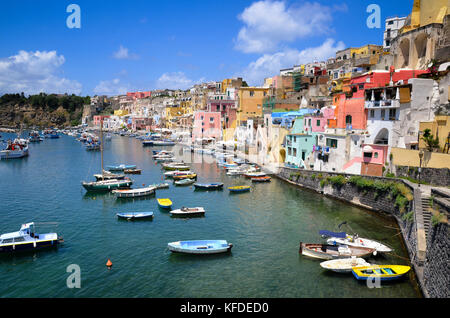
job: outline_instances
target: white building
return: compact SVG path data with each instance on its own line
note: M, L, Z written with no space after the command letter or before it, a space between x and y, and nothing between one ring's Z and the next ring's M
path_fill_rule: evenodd
M386 19L385 25L385 29L383 41L383 48L389 50L392 42L392 40L396 38L398 34L398 32L405 24L407 18L405 17L394 17Z

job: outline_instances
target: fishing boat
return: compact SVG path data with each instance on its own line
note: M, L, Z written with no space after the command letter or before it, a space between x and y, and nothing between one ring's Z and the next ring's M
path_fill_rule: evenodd
M142 144L144 147L148 146L152 146L154 145L154 141L152 140L144 140L143 139Z
M104 180L110 180L112 179L121 180L125 179L125 175L123 174L115 174L108 171L103 171L103 174L95 174L94 177L95 177L97 181Z
M99 181L91 182L82 182L82 186L89 192L104 192L119 189L124 189L129 188L133 183L131 179L125 178L120 180L116 179L105 179L105 175L103 167L103 131L102 129L103 125L103 121L101 121L100 128L100 141L101 163L101 168L102 174ZM97 177L96 176L97 180L100 178Z
M136 169L136 165L130 165L120 164L122 165L110 166L106 166L107 170L112 171L122 171L130 169Z
M168 209L172 207L172 202L171 200L167 198L162 198L164 199L157 199L158 204L161 208Z
M207 184L195 183L194 186L197 189L213 190L218 189L222 189L224 184L222 183L211 183Z
M265 177L252 177L251 180L253 182L269 182L271 181L271 177L267 176L263 176Z
M128 212L124 213L117 213L118 218L130 220L136 220L153 218L154 214L153 212Z
M349 235L345 232L337 232L323 231L319 231L319 234L323 237L328 237L327 242L328 244L337 245L345 245L359 247L364 247L376 249L375 250L380 253L387 253L392 252L391 248L383 244L376 241L364 238L361 238L357 235Z
M15 141L14 142L8 141L7 146L5 149L0 151L0 159L16 159L25 157L29 155L28 145Z
M178 186L185 186L190 185L196 182L195 181L194 179L180 179L182 180L175 181L174 184Z
M44 133L43 132L45 138L54 139L60 138L60 137L56 131L54 130L45 130Z
M16 252L21 251L40 249L40 248L55 247L63 240L58 237L57 233L47 233L41 234L35 233L35 223L31 222L22 225L19 231L3 234L0 237L0 253Z
M149 187L135 189L119 190L115 190L111 191L116 195L117 198L130 198L141 197L151 195L155 193L156 188L151 186Z
M174 175L172 178L175 180L192 179L197 179L197 174L193 173L194 174L184 175Z
M124 172L126 174L141 174L142 172L142 170L140 169L125 169Z
M174 155L173 151L163 150L154 150L152 151L153 155Z
M171 216L203 216L205 213L205 209L202 207L200 207L190 208L183 207L180 209L170 211Z
M225 240L198 240L196 241L180 241L176 242L168 243L168 249L173 252L179 253L194 254L212 254L230 252L233 246L233 245Z
M82 186L88 191L90 192L95 191L108 191L117 189L121 189L130 188L133 183L132 180L128 179L119 180L115 179L111 179L109 180L103 180L92 182L82 182Z
M87 143L86 146L85 145L87 151L96 151L100 150L100 143Z
M155 184L149 185L156 188L157 189L163 189L168 188L171 186L167 183L163 183L159 184Z
M182 171L186 171L190 170L190 167L184 164L174 163L170 163L166 164L162 164L163 169L166 170L171 171L175 170Z
M327 270L333 271L339 273L348 273L352 272L352 268L355 267L364 266L368 266L372 265L362 258L350 257L352 258L346 258L330 260L319 263L321 267Z
M175 142L168 140L162 140L160 141L156 140L153 142L153 146L174 146L175 144Z
M248 172L244 173L244 176L248 178L263 177L264 177L267 175L263 172Z
M314 258L323 259L327 260L339 258L350 258L354 256L361 258L368 257L376 251L375 249L362 247L346 246L342 245L340 246L324 244L316 244L302 243L301 241L299 252L303 255Z
M233 193L236 193L247 192L251 190L251 187L249 186L232 186L234 187L229 187L228 190Z
M370 265L372 266L353 267L352 272L354 276L357 280L378 279L381 281L388 281L395 280L400 278L410 271L411 267L407 266L399 265Z
M31 133L30 131L29 138L29 142L40 142L44 140L41 136L40 136L38 131L32 131Z
M171 178L176 175L187 175L194 174L194 172L189 170L185 171L181 171L175 170L173 171L168 171L164 173L164 176L167 178Z

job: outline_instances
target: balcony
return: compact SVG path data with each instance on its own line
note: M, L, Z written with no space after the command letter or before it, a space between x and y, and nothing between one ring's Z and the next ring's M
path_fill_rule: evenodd
M380 101L365 101L365 109L372 109L391 108L399 108L400 106L400 101L398 100L382 100Z

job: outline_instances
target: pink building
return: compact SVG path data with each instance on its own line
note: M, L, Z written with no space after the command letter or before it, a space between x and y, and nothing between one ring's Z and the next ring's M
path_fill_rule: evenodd
M310 132L324 132L326 127L329 125L330 121L335 119L335 112L334 108L328 107L323 108L315 114L308 114L304 116L304 125L305 131Z
M140 99L148 97L151 97L152 93L151 91L146 91L148 92L127 92L127 96L130 97L132 97L134 99Z
M221 121L222 119L221 128L227 129L233 127L235 122L237 118L237 111L236 100L228 99L211 99L208 101L207 110L209 112L219 112L221 115Z
M131 125L132 130L136 131L137 130L146 130L147 128L147 127L151 126L153 122L152 118L132 118Z
M221 137L221 112L214 112L198 111L194 113L194 124L192 134L192 141L196 142L195 141L199 139L208 138L214 138L218 141Z
M102 120L106 120L104 119L111 117L109 116L104 116L97 115L93 116L93 122L94 126L98 126L100 127Z

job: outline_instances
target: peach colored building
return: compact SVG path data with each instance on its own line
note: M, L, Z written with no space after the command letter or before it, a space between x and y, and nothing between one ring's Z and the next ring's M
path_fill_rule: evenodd
M251 87L241 87L238 92L239 106L237 117L237 124L238 126L247 121L248 118L255 117L262 117L263 113L263 108L264 98L268 95L269 88Z

